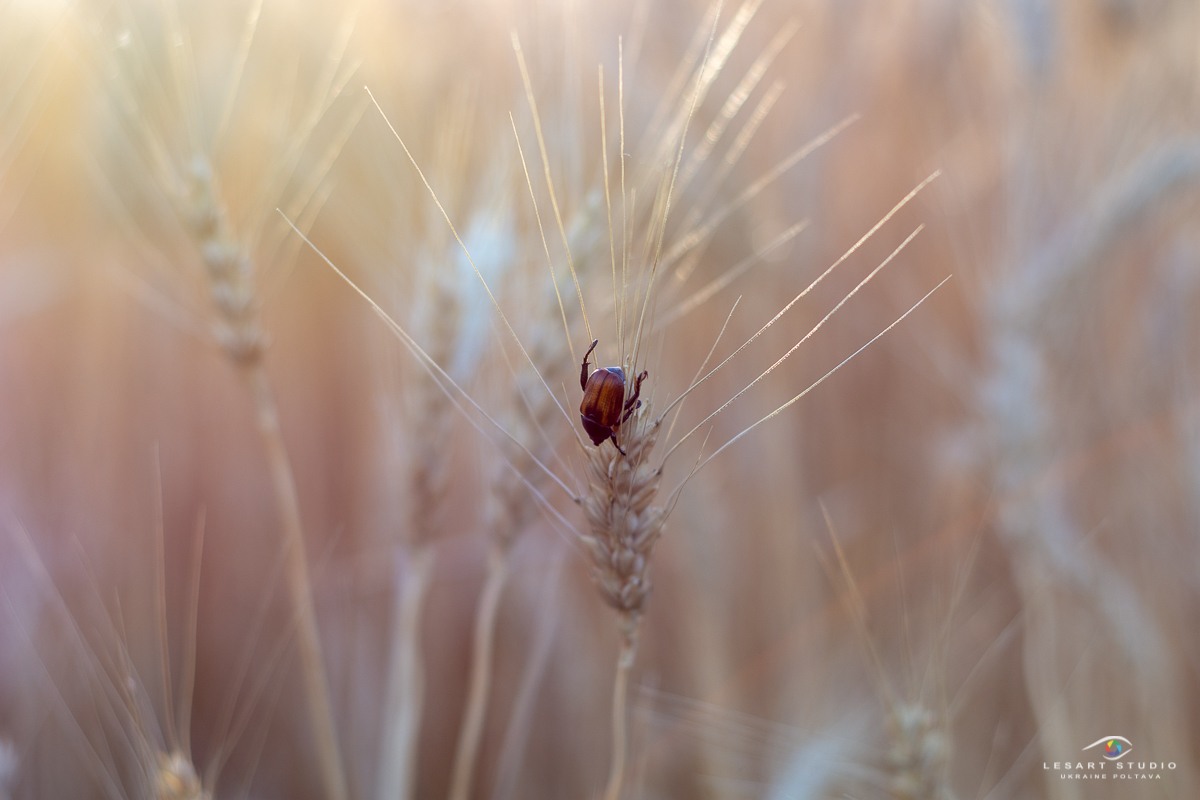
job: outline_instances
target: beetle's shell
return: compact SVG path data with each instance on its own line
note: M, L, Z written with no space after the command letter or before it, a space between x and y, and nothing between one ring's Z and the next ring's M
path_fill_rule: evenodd
M580 408L583 425L594 445L598 446L613 435L613 428L619 424L623 412L625 389L625 376L621 366L596 369L588 378Z

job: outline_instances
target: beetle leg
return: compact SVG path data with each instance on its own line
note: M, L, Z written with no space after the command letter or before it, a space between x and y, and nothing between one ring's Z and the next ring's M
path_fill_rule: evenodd
M648 373L644 370L637 378L634 392L626 402L624 408L624 412L618 424L619 425L625 422L637 408L639 408L642 404L639 398L640 394L640 387L643 380L647 377Z
M640 405L639 397L641 384L648 375L648 371L644 371L637 377L634 391L624 405L624 410L627 412L625 416L634 408ZM633 405L636 401L637 406Z
M586 390L589 376L589 359L598 344L598 338L592 342L592 343L583 360L581 367L581 389Z
M623 449L617 442L615 432L611 440L614 446L623 457L627 455Z

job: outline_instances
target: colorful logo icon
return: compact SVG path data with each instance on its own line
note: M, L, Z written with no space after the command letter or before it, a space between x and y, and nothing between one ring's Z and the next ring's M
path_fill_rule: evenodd
M1126 738L1119 736L1106 736L1082 749L1086 751L1099 746L1103 746L1103 757L1107 760L1116 762L1132 750L1132 743Z

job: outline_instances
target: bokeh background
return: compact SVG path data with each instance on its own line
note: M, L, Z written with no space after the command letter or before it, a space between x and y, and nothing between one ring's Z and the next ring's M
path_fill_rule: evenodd
M138 777L139 765L172 748L166 714L195 660L190 755L200 773L219 758L213 797L322 797L282 565L281 519L252 401L214 325L224 320L184 209L203 165L215 176L232 235L254 266L248 281L297 491L331 698L351 797L378 797L397 599L426 565L416 655L426 670L410 797L445 797L464 709L475 611L501 519L510 537L474 798L596 797L608 775L616 616L600 601L574 533L580 510L527 462L520 467L566 524L504 468L520 458L476 412L458 413L387 324L287 226L282 209L494 418L524 441L545 443L557 474L582 476L578 445L555 410L542 437L528 412L531 395L543 393L394 132L405 142L522 340L573 419L575 368L587 342L562 242L567 238L605 359L615 358L605 165L620 237L619 112L624 114L626 168L652 188L680 151L684 168L665 235L667 247L730 206L703 246L662 274L661 320L713 280L729 284L650 336L653 393L659 405L687 388L739 298L714 357L729 355L935 170L941 174L766 333L688 399L678 430L692 427L785 353L915 229L923 231L779 368L713 420L706 453L803 391L951 276L921 307L792 406L740 439L687 482L652 559L653 586L630 690L628 798L1186 798L1197 792L1200 526L1200 6L1181 0L925 0L602 3L475 1L0 3L0 792L16 798L176 797ZM1117 734L1159 779L1067 781L1049 765ZM691 101L710 32L731 47L684 132L667 122ZM853 122L741 204L736 199L800 148L850 117ZM668 464L667 489L684 478L706 430ZM573 351L548 280L547 255L560 278ZM630 257L639 271L650 262L638 239ZM557 233L547 173L567 232ZM646 219L652 191L631 201ZM529 69L527 94L513 36Z

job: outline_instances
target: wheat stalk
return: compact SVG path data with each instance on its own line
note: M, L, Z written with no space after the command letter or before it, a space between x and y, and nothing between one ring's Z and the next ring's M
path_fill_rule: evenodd
M472 643L471 665L468 683L467 701L456 747L449 800L465 800L469 797L489 696L495 626L502 592L509 573L508 550L500 541L494 541L489 548L486 577L477 606Z
M20 766L20 757L13 742L7 739L0 739L0 800L10 800L13 789L17 783Z
M415 789L417 774L417 753L425 687L420 642L420 620L432 570L434 550L426 545L414 551L407 569L402 573L394 601L391 646L384 707L385 726L380 746L380 766L376 794L379 800L411 797Z

